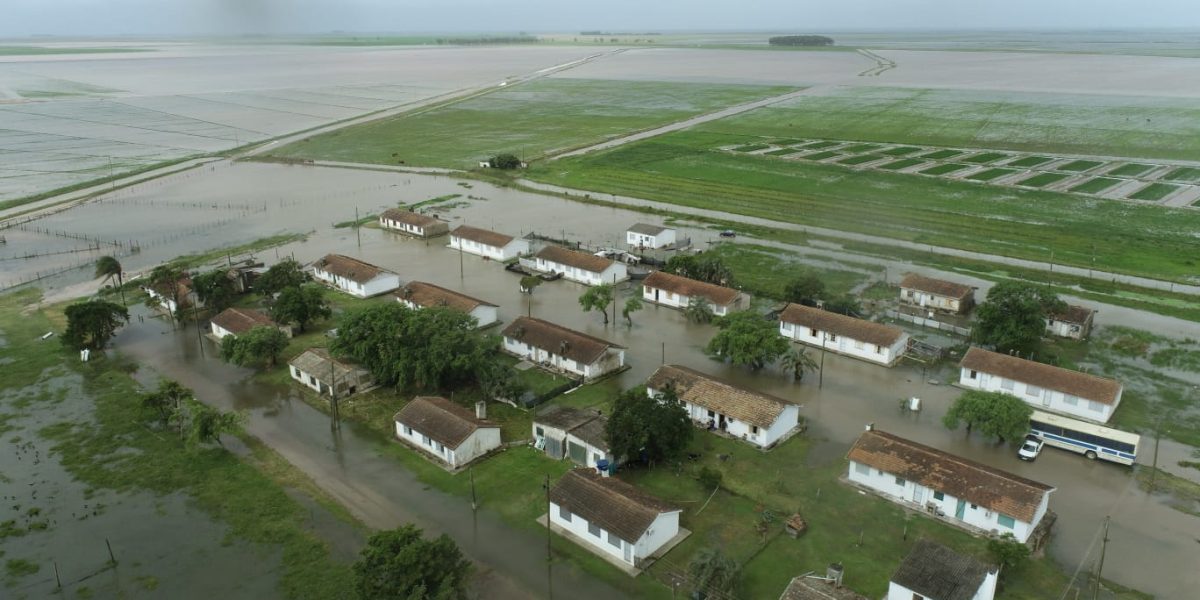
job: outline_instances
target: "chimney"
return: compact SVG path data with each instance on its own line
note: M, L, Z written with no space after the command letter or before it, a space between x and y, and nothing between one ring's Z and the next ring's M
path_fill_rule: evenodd
M486 401L478 401L475 405L475 414L478 419L482 420L487 418Z
M868 431L873 431L874 429L874 423L872 422L867 424L866 423L865 430Z

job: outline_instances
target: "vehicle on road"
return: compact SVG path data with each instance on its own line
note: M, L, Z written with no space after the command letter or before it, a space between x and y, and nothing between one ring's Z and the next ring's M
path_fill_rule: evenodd
M1031 461L1035 460L1042 450L1044 443L1042 439L1036 435L1032 434L1028 434L1025 438L1021 446L1018 451L1018 457L1022 460Z
M1093 460L1098 458L1131 466L1136 459L1140 436L1136 434L1113 429L1102 425L1035 410L1030 419L1031 432L1043 440L1045 444L1077 452Z
M724 230L719 233L719 237L726 238L732 238L736 237L736 232L732 230Z

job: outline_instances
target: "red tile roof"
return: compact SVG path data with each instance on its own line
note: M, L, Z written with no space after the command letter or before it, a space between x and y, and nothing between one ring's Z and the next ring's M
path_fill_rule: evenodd
M910 273L905 275L900 284L900 288L913 289L937 295L961 300L973 294L973 288L967 285L944 280L927 277L914 273Z
M643 282L643 286L663 290L690 297L701 297L718 306L726 306L735 302L741 292L734 289L660 271L656 271L648 276Z
M870 343L880 346L890 346L900 340L904 333L900 328L873 322L798 304L788 304L780 316L781 321L812 328L853 339Z
M543 260L581 269L588 272L600 273L615 263L607 258L556 246L546 246L536 253L535 257Z
M593 470L580 468L567 472L550 491L550 501L614 534L626 542L636 543L660 514L681 510L666 502L614 477L602 477Z
M1114 380L990 351L972 346L960 362L961 367L1053 390L1109 405L1116 403L1122 388L1121 382Z

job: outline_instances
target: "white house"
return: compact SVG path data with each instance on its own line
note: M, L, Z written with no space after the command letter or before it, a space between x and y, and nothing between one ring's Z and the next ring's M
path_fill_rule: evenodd
M973 347L968 350L960 363L960 385L972 389L1008 393L1039 409L1099 422L1107 422L1119 405L1123 390L1122 384L1114 380Z
M592 469L575 469L566 473L550 491L549 524L559 533L609 561L638 568L669 544L681 533L679 525L680 509L614 477L603 477Z
M900 301L907 304L957 314L963 314L969 311L974 303L974 287L949 281L927 277L913 273L908 273L902 280L900 284Z
M484 229L463 225L450 232L450 238L449 247L464 252L496 260L506 261L529 253L530 247L527 240Z
M868 321L798 304L789 304L780 315L780 334L789 339L813 346L886 366L893 366L906 352L909 340L908 334L897 327Z
M415 310L423 308L439 306L448 307L466 313L475 319L480 328L487 327L499 322L498 306L430 283L413 281L405 284L393 293L397 301Z
M565 279L589 285L611 284L627 280L629 278L626 265L607 258L556 246L547 246L535 254L532 265L534 269L547 273L561 273Z
M335 392L338 399L357 393L368 390L374 387L373 379L368 371L356 365L345 363L334 358L323 348L310 348L289 362L289 372L292 378L320 394L332 396Z
M233 307L221 312L210 320L211 334L218 340L230 335L236 336L244 333L255 327L264 326L281 329L289 338L293 335L290 327L277 324L267 314L258 310Z
M454 469L459 468L501 446L500 426L486 419L486 402L477 402L475 413L443 397L415 397L394 416L396 437Z
M314 279L360 298L367 298L392 291L400 286L400 280L397 274L382 268L344 255L330 254L313 263L312 270Z
M535 446L553 458L558 459L568 458L578 465L595 469L605 460L610 466L615 458L609 453L605 430L608 420L597 411L558 405L554 405L534 416L532 427Z
M630 247L657 249L675 244L677 231L673 228L657 225L639 223L630 227L626 232L626 242Z
M399 232L416 237L427 238L439 236L448 233L449 227L447 223L434 217L399 209L390 209L379 215L379 224L383 228Z
M503 337L503 349L507 352L541 366L573 374L591 380L624 367L625 347L536 318L522 316L510 323L501 333Z
M185 309L193 306L193 292L191 275L186 275L176 282L174 292L169 283L164 285L148 285L141 287L148 296L157 301L159 307L172 314L177 314L181 308ZM196 299L195 305L204 306Z
M694 297L707 303L714 316L724 316L733 311L749 308L750 296L737 290L656 270L643 280L643 297L646 301L674 308L686 308Z
M972 557L957 552L945 546L927 539L919 539L890 579L888 593L885 600L993 600L996 591L999 570L996 566L984 563Z
M692 420L715 431L719 431L763 448L770 448L796 428L799 422L799 406L777 397L744 389L686 367L675 365L665 365L658 368L647 382L647 391L652 397L659 396L669 387L683 403Z
M858 438L849 453L848 480L897 503L941 517L952 524L977 533L999 534L1010 533L1020 542L1026 542L1047 512L1050 494L1055 488L880 431L870 428Z
M1088 337L1093 326L1096 310L1076 305L1068 305L1066 310L1060 313L1051 314L1046 317L1046 334L1072 339L1082 340Z
M861 595L846 587L842 586L840 580L824 578L814 575L802 575L794 577L779 598L779 600L870 600L865 596ZM826 576L832 575L827 571Z

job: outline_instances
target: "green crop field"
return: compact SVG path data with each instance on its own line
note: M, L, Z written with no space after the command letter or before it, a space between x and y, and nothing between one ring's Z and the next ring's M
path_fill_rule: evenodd
M980 181L984 182L991 181L1010 174L1016 173L1017 171L1013 169L997 168L991 168L971 174L964 178L975 181Z
M1179 167L1164 175L1162 179L1167 180L1184 182L1189 183L1200 183L1200 168L1190 167Z
M880 154L890 156L905 156L922 150L922 148L910 146L903 146L892 148L878 153Z
M947 149L942 149L918 156L917 158L931 159L936 160L943 160L963 154L963 151Z
M756 143L752 143L732 148L732 151L739 152L752 152L772 147L768 144Z
M763 153L764 155L773 156L783 156L800 152L800 150L793 148L780 148Z
M887 163L880 166L879 168L887 170L898 170L910 167L925 162L924 160L913 158L908 158Z
M513 153L531 160L551 151L567 149L597 142L629 132L650 128L762 97L780 94L795 88L782 87L584 80L580 79L544 79L509 87L475 98L426 111L420 111L356 125L293 143L272 152L271 156L369 163L474 168L480 160L499 153Z
M955 163L945 163L921 171L922 174L935 175L943 175L969 168L971 165Z
M827 148L839 145L841 144L841 142L826 140L813 142L799 147L802 148L812 150Z
M855 140L865 142L995 149L1040 153L1075 154L1200 160L1200 106L1194 100L1150 97L868 87L839 87L702 125L704 131L770 137L803 137Z
M882 159L883 157L876 155L866 154L849 157L838 161L837 162L841 164L852 165L856 165L870 162Z
M1107 175L1134 177L1141 175L1155 168L1153 165L1134 163L1130 163L1121 166L1108 172Z
M1057 167L1056 170L1074 172L1081 172L1089 170L1104 164L1100 161L1084 160L1075 160Z
M1050 162L1055 159L1049 157L1039 156L1029 156L1007 163L1006 166L1026 168L1033 167Z
M532 167L527 175L534 179L577 189L619 194L699 208L930 244L1043 261L1053 252L1056 263L1090 267L1094 246L1097 269L1183 281L1196 276L1200 262L1200 241L1193 233L1200 229L1200 213L1193 210L1110 201L1057 192L977 185L967 182L877 170L855 171L837 164L789 161L718 151L718 147L750 141L743 137L686 130L588 155Z
M1160 183L1152 183L1140 189L1136 192L1128 196L1129 199L1151 201L1157 201L1162 199L1179 189L1181 187L1175 185Z
M1078 193L1095 194L1110 188L1114 185L1123 182L1119 179L1103 177L1097 177L1071 187L1069 191Z
M849 154L857 154L861 153L872 152L879 149L881 146L874 144L854 144L839 149L839 151Z
M1017 182L1018 185L1033 187L1044 187L1062 180L1068 177L1069 175L1058 173L1040 173Z
M988 164L1008 157L1008 155L992 152L986 152L960 159L964 162L975 164Z
M821 160L835 156L837 156L841 153L830 151L823 151L801 157L810 160Z

